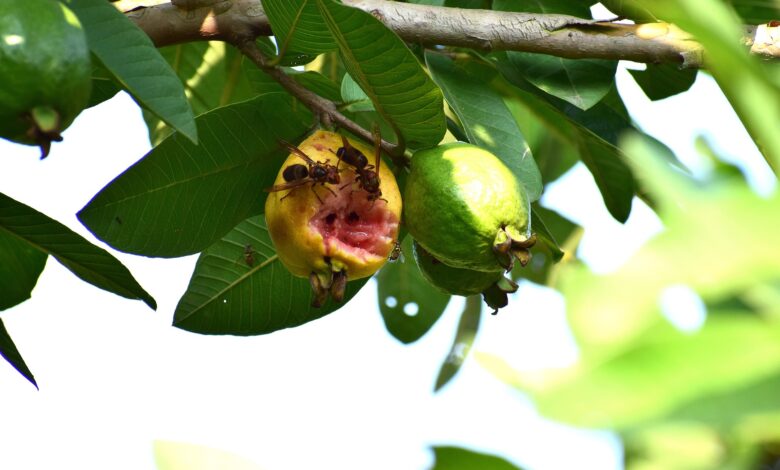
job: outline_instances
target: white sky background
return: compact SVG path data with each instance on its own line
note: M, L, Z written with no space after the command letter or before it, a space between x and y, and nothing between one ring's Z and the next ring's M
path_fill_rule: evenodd
M175 305L187 286L196 257L169 260L144 258L114 252L158 302L158 311L87 285L50 258L30 300L2 313L2 319L41 386L39 392L5 363L0 361L0 469L153 469L152 440L163 439L198 443L242 454L269 470L328 469L426 469L431 463L430 445L456 445L499 454L530 469L586 468L621 469L620 443L611 433L578 430L541 419L524 396L494 379L470 359L457 378L436 396L431 391L439 367L452 341L463 300L454 300L440 320L422 340L405 347L387 334L376 306L376 286L370 284L342 310L303 326L263 336L245 338L200 336L170 327ZM82 114L45 161L38 160L38 149L0 142L0 191L54 218L101 246L74 216L100 188L146 153L150 147L139 109L124 94ZM701 73L692 91L660 102L650 103L624 70L618 74L618 85L633 117L646 131L670 145L683 161L699 171L706 170L693 149L693 136L704 132L724 154L739 158L750 171L751 179L763 192L774 188L771 174L712 79ZM552 291L524 284L509 306L494 317L485 314L475 349L502 355L517 367L535 368L575 361L576 349L565 325L563 300ZM578 166L546 193L544 202L587 228L579 254L601 273L617 268L645 240L661 228L656 217L638 202L627 225L619 224L610 218L587 171Z

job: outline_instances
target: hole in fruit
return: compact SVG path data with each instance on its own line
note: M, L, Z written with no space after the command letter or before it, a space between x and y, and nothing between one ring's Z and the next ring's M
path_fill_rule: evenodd
M385 305L390 308L395 308L398 304L398 303L397 299L393 296L388 296L385 300Z
M405 304L403 310L406 315L412 317L417 315L419 311L419 305L413 302L409 303Z
M324 262L329 265L331 264L331 258L328 256L324 256L326 257L323 257Z
M337 191L335 196L330 196L323 200L309 222L311 228L322 235L326 255L339 259L339 255L349 255L364 260L370 257L378 256L385 258L392 248L398 227L398 218L387 209L386 202L381 200L369 201L364 198L350 197L352 191Z

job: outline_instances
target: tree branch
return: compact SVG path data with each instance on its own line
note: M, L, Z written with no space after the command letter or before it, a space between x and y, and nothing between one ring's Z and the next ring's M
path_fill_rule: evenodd
M595 58L653 63L676 63L686 67L702 66L702 47L688 35L672 25L661 23L632 25L593 21L569 16L503 12L428 6L380 0L341 0L345 4L371 13L406 41L428 45L443 45L473 48L484 51L508 50L532 52L568 58ZM247 38L272 34L268 19L259 0L174 0L179 6L168 3L125 11L152 39L157 46L202 40L221 40L235 44ZM747 28L742 42L751 47L751 52L767 57L780 58L780 26L761 25ZM125 1L119 3L121 10L134 3Z
M268 61L253 39L247 39L234 44L244 55L281 85L286 90L310 109L319 115L320 119L324 120L327 124L334 123L368 142L373 142L373 135L368 131L339 112L334 103L319 96L301 85L288 75L280 67L268 65ZM393 157L396 164L403 164L403 149L392 143L382 140L380 144L384 152Z

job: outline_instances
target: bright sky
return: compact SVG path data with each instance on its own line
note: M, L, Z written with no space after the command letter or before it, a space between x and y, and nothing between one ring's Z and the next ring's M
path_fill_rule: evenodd
M269 470L328 469L426 469L431 463L430 445L457 445L500 454L530 469L590 468L621 469L619 441L611 433L579 430L542 419L525 396L496 380L470 359L457 378L436 396L431 392L438 369L452 341L463 300L454 300L432 331L417 343L405 347L387 334L377 309L375 284L370 284L340 311L298 328L250 338L200 336L170 327L174 307L187 285L196 257L166 260L115 253L159 303L158 312L85 284L50 258L30 301L2 313L2 319L40 384L38 392L8 365L0 362L0 469L153 469L152 440L163 439L198 443L240 453ZM0 191L51 216L98 244L74 215L104 185L147 152L149 145L139 109L124 94L82 114L45 161L38 160L38 150L0 141ZM689 93L651 104L624 70L619 72L618 85L635 120L648 132L670 145L682 160L699 171L706 170L693 149L693 136L704 132L725 154L740 158L757 187L767 192L774 184L763 161L711 78L701 75ZM501 355L519 369L561 365L576 360L576 348L565 325L563 300L553 291L524 283L506 310L484 317L475 349ZM609 217L588 172L578 166L549 190L542 201L587 228L579 255L602 273L616 268L661 227L654 215L637 201L628 224L620 225Z

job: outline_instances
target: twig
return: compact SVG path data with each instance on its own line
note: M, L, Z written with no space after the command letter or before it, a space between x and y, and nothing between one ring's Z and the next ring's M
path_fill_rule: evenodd
M283 71L280 67L271 65L254 40L250 38L246 38L234 44L246 57L278 83L287 91L315 113L325 125L335 124L347 130L367 142L374 143L372 133L365 129L339 112L336 104L314 93L301 85ZM403 160L403 149L395 144L382 140L381 145L383 151L392 157L396 163Z

